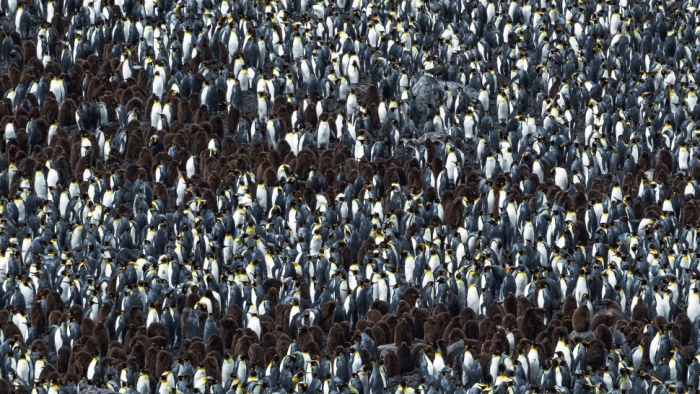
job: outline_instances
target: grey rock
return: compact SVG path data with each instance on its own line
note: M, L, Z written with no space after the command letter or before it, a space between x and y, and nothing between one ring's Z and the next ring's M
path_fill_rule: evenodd
M119 393L109 390L104 389L100 389L94 388L96 389L87 389L80 392L78 393L81 394L117 394Z
M118 394L118 393L107 389L93 388L83 390L78 393L81 394Z
M604 308L596 313L592 320L595 319L595 316L606 316L611 318L611 323L610 321L611 327L615 325L617 321L621 320L625 321L629 321L628 317L620 310L616 308Z
M581 339L583 341L589 341L589 342L594 338L593 333L592 331L574 331L570 333L570 337L573 341L577 338Z
M381 358L383 359L388 352L392 351L396 352L397 348L394 343L388 343L390 344L381 345L377 347L377 348L380 353ZM425 344L423 340L418 340L414 339L413 343L413 347L414 346L421 344Z
M450 134L446 133L436 132L429 132L431 133L426 133L421 136L418 140L421 144L427 140L431 140L433 142L440 140L445 140Z
M447 359L452 361L453 363L454 361L456 356L463 352L465 344L463 340L459 340L447 346L446 353L447 351Z
M602 309L596 313L596 315L609 316L613 317L618 320L620 319L624 320L628 320L627 316L620 310L616 308L604 308L606 309Z
M421 114L425 114L429 104L438 105L445 96L445 87L455 95L460 87L461 87L471 102L476 101L479 93L473 89L460 83L454 82L449 82L441 81L429 74L423 74L412 88L412 94L415 95L415 101L417 108ZM426 119L420 119L418 123L422 123Z
M396 351L397 347L392 343L391 344L387 344L378 346L378 351L380 352L380 356L383 360L386 355L386 354L392 351Z

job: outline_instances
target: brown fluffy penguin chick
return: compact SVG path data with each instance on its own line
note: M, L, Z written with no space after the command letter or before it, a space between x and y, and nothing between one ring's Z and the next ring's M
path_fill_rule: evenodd
M87 319L83 319L83 320L80 326L80 329L82 333L89 333L93 332L94 327L95 329L96 324L95 322L88 318Z
M40 302L35 302L32 306L30 310L31 322L32 326L35 327L37 334L42 334L42 335L46 332L47 328L47 320L46 316L43 312Z
M424 327L425 322L427 321L430 316L430 314L427 309L423 308L414 308L411 312L413 319L413 325L415 330L413 334L415 338L424 338L425 334Z
M313 336L310 332L308 326L304 325L302 325L297 336L297 341L299 348L303 348L307 343L311 342L315 342L315 340Z
M572 317L577 308L577 304L575 299L572 295L568 295L565 299L562 309L563 314L568 317Z
M632 311L632 320L637 321L644 321L649 318L649 312L646 306L642 302L638 302Z
M607 350L604 343L598 339L593 339L586 350L586 357L588 365L594 368L599 368L603 366L606 360L607 356Z
M172 355L168 351L162 350L158 352L156 359L155 376L161 376L165 371L170 369L174 360Z
M590 325L591 319L591 314L586 304L582 304L579 308L576 309L572 316L572 326L574 330L580 332L587 331Z
M414 359L411 348L408 344L404 342L399 345L396 350L396 354L400 362L400 374L404 374L412 372L415 368Z
M188 350L192 354L196 354L196 355L199 360L203 360L206 356L207 352L206 351L206 344L200 339L202 338L194 338Z
M221 376L221 372L219 367L220 363L218 361L215 357L205 357L205 358L201 363L205 370L207 375L210 376Z
M681 345L688 345L690 342L692 337L692 333L691 329L693 324L688 317L686 313L681 312L676 315L674 322L678 326L680 333L680 337L676 339L678 339Z
M309 341L302 347L301 348L302 352L306 353L312 356L313 357L317 357L321 355L321 349L319 345L314 341Z
M609 327L613 327L615 324L615 316L604 314L599 313L594 316L593 317L591 321L591 327L597 327L600 325L604 325Z
M612 347L613 337L612 333L609 328L605 325L600 325L595 328L594 334L594 338L601 340L605 344L606 348L611 349Z
M524 317L524 316L528 309L532 307L532 306L529 300L525 297L522 296L517 298L517 316L520 317Z
M360 331L364 331L370 327L371 325L371 323L365 320L362 320L358 321L355 327L355 329Z
M413 335L412 330L409 324L405 318L401 318L394 331L394 344L398 347L404 344L410 348L413 343Z
M266 332L262 337L260 345L265 349L268 349L276 346L278 338L277 337L274 333L270 332Z
M468 320L464 325L463 329L467 338L467 339L478 340L480 336L480 330L478 322L474 319L470 320Z
M193 114L192 109L189 102L182 101L178 104L177 111L178 115L177 120L184 124L188 124L192 122L193 118Z
M58 351L56 364L58 368L58 373L64 373L68 372L69 365L71 353L71 349L66 346L62 346Z
M344 347L346 343L345 334L345 330L340 324L335 324L329 331L327 339L327 349L334 349L339 346Z
M216 334L212 334L209 338L206 346L208 354L213 353L218 353L220 357L225 348L224 343L220 335Z
M525 312L520 323L520 328L525 338L531 338L535 337L540 333L547 330L536 309L529 307Z
M374 327L372 327L373 332L375 331L382 330L385 341L385 344L390 343L393 337L393 331L398 323L398 319L394 316L390 315L387 315L389 320L385 321L383 320L376 323Z
M124 361L127 359L127 354L126 352L120 343L116 341L112 341L110 344L110 348L109 348L107 357L108 357L112 359Z
M71 99L66 99L63 103L58 110L57 115L57 122L60 126L67 127L73 126L75 123L75 118L74 114L77 107L76 103ZM54 100L47 109L53 113L54 108L50 107L54 104L58 107L58 103Z
M401 374L401 363L399 358L396 353L392 351L388 351L384 357L384 364L387 371L388 377L397 376Z
M323 330L319 327L315 325L310 327L309 326L309 331L313 337L315 343L320 347L322 347L324 342L323 341L324 334Z
M248 349L248 357L251 363L255 365L261 365L259 366L265 365L265 350L261 346L254 342Z
M365 320L371 323L372 326L382 319L382 313L379 311L375 309L370 309L365 315L364 320Z
M385 331L380 327L376 325L365 331L369 331L371 336L374 340L377 345L383 345L387 343L385 335Z
M377 87L373 85L370 85L364 95L363 100L365 107L368 107L372 105L379 105L380 101L379 93Z
M290 344L291 341L285 340L279 340L276 347L277 353L281 357L282 357L287 354Z
M148 326L147 330L147 334L149 338L151 338L159 336L165 336L166 338L169 336L169 332L165 326L161 323L157 322L153 322Z
M73 359L69 368L69 373L72 367L72 372L81 375L86 373L90 363L92 360L93 356L89 353L85 351L79 351L73 353L71 358Z
M43 357L48 358L49 354L49 349L46 343L45 343L43 339L36 339L32 342L31 347L32 351L42 355Z

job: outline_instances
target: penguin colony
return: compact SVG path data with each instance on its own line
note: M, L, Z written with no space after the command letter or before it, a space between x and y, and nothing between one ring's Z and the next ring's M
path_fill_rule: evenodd
M0 137L0 393L72 394L96 389L122 393L325 393L639 393L696 392L700 387L699 201L700 109L696 90L698 1L464 1L275 0L1 1L0 56L3 64ZM419 87L428 80L443 96L426 104Z

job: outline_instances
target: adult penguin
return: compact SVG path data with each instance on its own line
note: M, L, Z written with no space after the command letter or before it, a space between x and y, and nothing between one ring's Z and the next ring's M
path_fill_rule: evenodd
M30 12L24 9L24 5L20 4L17 9L15 15L15 27L20 34L20 38L23 40L27 40L30 39Z
M9 65L10 55L14 47L14 42L10 35L5 35L4 32L2 36L3 38L1 48L1 53L3 62L5 65Z
M23 70L24 68L24 60L23 56L21 52L17 50L12 50L10 54L9 65L15 64L19 70Z

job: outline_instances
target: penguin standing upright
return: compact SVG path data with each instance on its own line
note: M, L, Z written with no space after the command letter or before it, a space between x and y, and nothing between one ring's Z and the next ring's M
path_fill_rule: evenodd
M24 9L24 5L20 3L14 13L15 17L15 27L19 33L22 40L30 39L30 12Z
M41 201L47 200L48 196L48 192L47 181L45 176L41 168L37 168L34 179L34 190L38 199Z
M152 93L157 97L159 101L163 99L164 89L164 81L163 76L160 75L160 71L156 70L154 73L152 85Z
M269 115L269 102L268 98L264 92L259 92L258 95L257 105L258 111L258 117L261 121L266 123Z
M331 131L329 123L327 117L325 117L320 120L318 125L316 134L317 146L320 149L328 149L330 145L330 141Z
M295 393L381 394L393 386L396 394L570 393L698 391L700 364L696 356L700 313L699 256L700 108L697 95L697 2L620 2L420 1L63 0L0 0L0 55L4 68L0 131L0 309L7 311L0 335L0 392L77 393L97 387L115 392L272 394ZM590 339L576 334L591 329ZM379 348L393 341L396 349Z
M700 290L696 287L691 290L688 296L687 317L691 322L695 322L700 315Z
M347 79L349 84L354 85L358 84L360 80L360 70L357 61L353 60L351 64L348 67L347 75Z
M182 41L182 63L185 65L189 65L191 64L193 48L195 44L192 30L191 26L187 25L186 24Z

